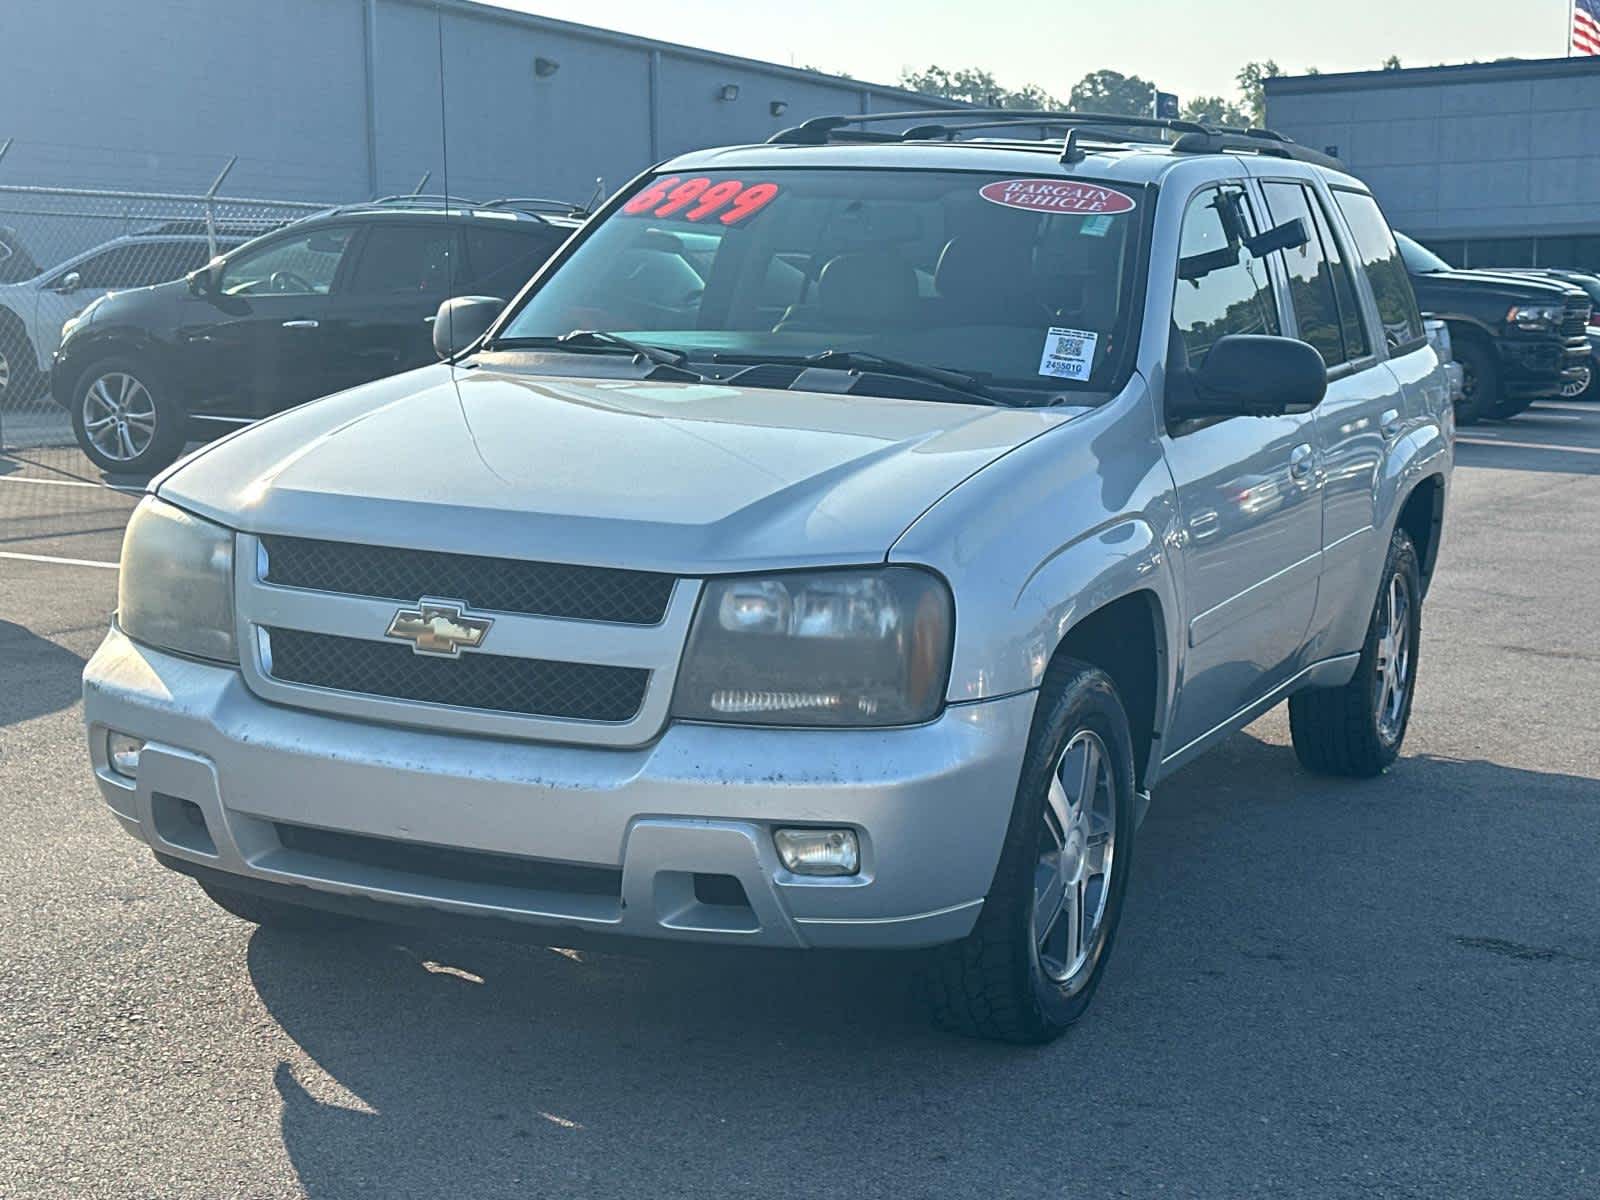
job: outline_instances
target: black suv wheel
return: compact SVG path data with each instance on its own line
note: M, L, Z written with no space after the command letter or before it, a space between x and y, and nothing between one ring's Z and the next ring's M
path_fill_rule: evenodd
M176 460L187 440L185 414L162 375L143 360L129 356L119 356L96 361L81 372L71 394L70 413L76 439L87 457L106 472L146 475L156 473Z

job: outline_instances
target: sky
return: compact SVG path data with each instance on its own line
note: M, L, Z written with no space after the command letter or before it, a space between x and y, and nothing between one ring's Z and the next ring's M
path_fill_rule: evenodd
M933 0L641 0L489 0L505 7L763 60L847 73L870 82L895 83L905 68L978 66L988 69L1008 88L1034 82L1063 99L1079 77L1102 66L1142 76L1186 100L1198 95L1234 96L1234 72L1247 61L1271 58L1291 75L1313 66L1326 72L1375 69L1392 53L1407 67L1515 56L1557 57L1565 54L1569 0L1404 0L1282 0L1271 7L1256 0L1011 0L1006 5Z

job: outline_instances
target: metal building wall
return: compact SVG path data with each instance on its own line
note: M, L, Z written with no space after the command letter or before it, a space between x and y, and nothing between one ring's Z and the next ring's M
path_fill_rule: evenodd
M1394 225L1432 243L1493 239L1563 238L1600 232L1600 59L1575 58L1283 78L1267 81L1267 124L1314 148L1334 147L1351 170L1371 185Z
M410 189L428 171L430 192L443 189L444 137L448 137L451 190L467 195L546 194L585 201L600 175L612 189L658 157L697 146L755 140L811 114L924 107L928 100L899 91L502 10L461 0L293 0L5 0L4 40L13 49L0 76L0 139L15 139L0 166L0 182L148 190L203 191L229 156L240 156L226 187L237 194L339 201ZM439 29L443 25L445 118L441 122ZM718 98L729 83L739 88L736 101ZM557 65L553 73L535 72L538 58Z

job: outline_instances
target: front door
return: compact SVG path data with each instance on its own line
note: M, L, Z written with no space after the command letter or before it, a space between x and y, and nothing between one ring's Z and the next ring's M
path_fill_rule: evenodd
M200 407L233 416L261 416L324 394L328 363L338 352L334 307L342 267L354 233L349 226L324 226L271 239L229 258L223 266L219 285L179 333Z
M1179 510L1179 554L1187 598L1185 664L1167 757L1176 754L1287 680L1296 668L1316 603L1322 527L1314 414L1188 422L1167 430L1164 449L1176 484ZM1190 265L1176 282L1169 360L1175 370L1199 368L1213 343L1228 334L1282 332L1279 304L1268 263L1249 254L1241 240L1262 229L1242 184L1226 184L1202 190L1189 201L1183 221L1179 258Z

